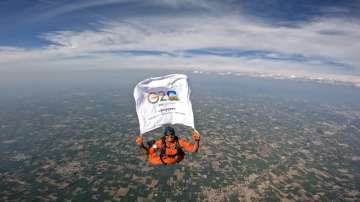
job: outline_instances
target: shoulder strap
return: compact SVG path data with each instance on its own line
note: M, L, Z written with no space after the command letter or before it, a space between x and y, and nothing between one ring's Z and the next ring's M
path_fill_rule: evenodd
M184 155L185 154L179 142L179 139L176 135L176 147L175 147L177 151L177 155Z
M167 155L166 154L166 144L165 137L164 135L161 139L161 144L160 153L160 157L159 155L161 162L164 164L162 165L166 165L168 164L163 161L163 156Z

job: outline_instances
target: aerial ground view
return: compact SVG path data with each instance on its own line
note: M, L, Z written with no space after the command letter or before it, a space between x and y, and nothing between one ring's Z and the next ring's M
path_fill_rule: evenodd
M360 201L360 62L359 58L360 22L358 1L253 1L164 1L129 1L119 0L89 1L15 0L17 1L0 1L0 201L312 201ZM189 90L191 121L165 122L176 132L176 137L199 146L172 165L163 162L163 157L170 158L167 145L158 147L148 141L175 136L173 132L164 130L162 121L144 132L147 123L141 116L140 106L134 92L136 86L150 78L162 78L172 74L185 75ZM173 87L166 96L171 104L182 101L181 92ZM156 106L165 105L158 96L149 91L145 100ZM157 150L161 160L160 165L151 165L148 154ZM186 113L178 110L177 115L161 111L159 117L179 116ZM140 136L144 142L145 150L137 141ZM176 141L176 148L185 146ZM156 85L153 89L166 88ZM194 139L194 131L200 136Z

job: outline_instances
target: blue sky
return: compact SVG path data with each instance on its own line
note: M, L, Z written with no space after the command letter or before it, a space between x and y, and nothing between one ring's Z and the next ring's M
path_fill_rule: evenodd
M217 1L207 0L153 0L149 1L125 0L1 0L0 5L0 70L20 71L38 69L157 68L221 71L235 71L259 73L323 77L356 80L360 74L360 60L358 56L360 49L360 2L355 0L271 0L229 0Z

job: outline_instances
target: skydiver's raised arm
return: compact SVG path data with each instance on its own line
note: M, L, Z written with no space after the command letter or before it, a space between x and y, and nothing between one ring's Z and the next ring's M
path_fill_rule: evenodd
M195 143L194 147L193 152L197 152L199 148L200 137L201 137L200 133L196 130L195 130L193 131L192 132L192 137L195 142Z
M180 144L183 149L189 152L193 152L196 153L198 151L199 147L200 138L201 136L199 132L195 130L191 132L193 140L195 141L195 144L192 144L187 141L182 139L182 140L179 141Z
M141 136L137 136L135 142L136 140L136 144L140 146L140 148L141 148L147 152L148 154L149 150L148 152L149 149L144 145L143 141L143 137Z

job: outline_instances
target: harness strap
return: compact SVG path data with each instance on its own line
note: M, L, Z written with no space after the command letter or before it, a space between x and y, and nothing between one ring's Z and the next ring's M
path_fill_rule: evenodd
M168 165L166 164L168 163L164 162L163 157L165 155L161 154L160 155L160 159L163 164L164 165Z
M166 155L166 148L168 148L166 144L166 142L163 136L162 141L162 147L160 153L160 158L161 162L165 165L168 165L166 164L168 163L164 162L163 157L168 157L173 158L179 155L184 155L184 151L182 149L177 136L175 136L176 138L176 143L175 148L177 152L176 154L170 155Z

